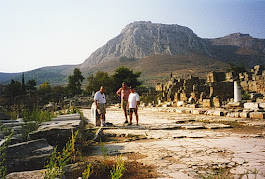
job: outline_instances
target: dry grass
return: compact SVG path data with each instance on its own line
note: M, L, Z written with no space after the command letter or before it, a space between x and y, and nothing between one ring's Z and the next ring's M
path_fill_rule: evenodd
M136 161L126 160L125 163L125 170L123 174L122 179L135 179L152 178L156 178L159 176L158 175L154 167L153 166L145 165ZM107 179L111 178L110 171L116 163L117 159L115 159L112 157L108 157L106 160L98 158L97 160L91 161L92 158L90 158L90 161L92 165L93 172L91 176L90 175L90 179Z

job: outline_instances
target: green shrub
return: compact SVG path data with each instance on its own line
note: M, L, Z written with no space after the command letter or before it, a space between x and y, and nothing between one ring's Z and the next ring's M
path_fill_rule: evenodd
M122 159L122 155L120 155L120 157L116 164L115 164L110 172L111 174L112 179L120 179L122 177L123 173L124 169L125 171L124 161Z
M0 130L4 136L9 136L12 132L12 127L4 126L1 124L0 125Z
M104 159L106 159L107 153L107 149L104 145L102 141L100 139L100 148L103 155Z
M12 137L12 132L7 138L4 144L0 146L0 178L5 178L5 177L7 173L7 168L5 164L6 150L8 146L9 142L10 144L10 140Z
M37 123L33 121L28 121L30 122L26 122L21 124L22 128L21 133L21 140L26 141L29 133L38 129L38 127L39 127Z
M73 132L72 131L72 136L66 144L62 151L62 152L57 151L57 147L55 147L49 160L46 166L45 167L46 169L44 178L46 179L55 178L61 178L64 172L63 169L70 161L75 161L76 159L76 155L77 153L75 149L75 144L78 133L78 131L77 131L73 134Z
M242 100L250 100L251 98L250 94L247 92L242 95Z
M32 111L26 110L25 109L22 113L24 122L35 121L38 123L40 123L44 121L50 121L51 119L51 118L55 117L53 114L47 111L42 111L38 109L36 109Z
M87 167L82 174L82 179L87 179L92 175L93 171L92 166L91 168L91 164L90 162L87 166Z

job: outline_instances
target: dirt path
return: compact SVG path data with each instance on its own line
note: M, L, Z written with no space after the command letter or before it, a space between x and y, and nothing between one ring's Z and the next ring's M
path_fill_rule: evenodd
M121 110L115 107L111 107L107 109L107 121L112 123L118 128L107 128L103 130L105 134L111 136L126 136L123 141L109 142L104 146L108 149L108 155L118 155L123 153L125 159L130 160L132 159L142 163L155 166L161 178L197 178L210 177L217 174L218 176L240 178L265 178L265 142L264 138L265 130L264 131L265 121L258 121L259 126L257 131L252 127L249 131L247 127L242 127L240 132L236 132L226 125L220 123L220 121L226 121L239 122L232 118L201 115L183 114L179 114L172 112L165 112L151 111L146 108L139 110L140 126L135 125L128 127L123 127L124 117ZM82 110L85 116L90 120L90 109ZM249 126L257 124L257 121L244 120ZM102 155L99 147L94 151L93 155ZM129 154L142 156L133 158L129 157ZM213 121L210 123L206 123L202 121ZM135 117L132 122L135 124ZM244 133L245 128L248 132Z

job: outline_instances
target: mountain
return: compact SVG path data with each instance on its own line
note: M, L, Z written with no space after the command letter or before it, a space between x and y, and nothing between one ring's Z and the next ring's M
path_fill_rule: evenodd
M247 68L251 68L256 64L265 65L265 39L259 39L251 37L249 34L243 34L239 33L231 34L221 38L205 39L199 37L189 28L174 24L170 25L140 21L138 22L134 22L126 26L119 35L109 41L103 46L92 53L90 57L86 59L84 63L79 66L82 71L95 71L90 68L96 68L100 63L108 62L121 57L141 59L148 57L151 55L189 55L194 54L201 55L201 58L212 58L221 62L222 63L233 63L236 65L243 65Z
M178 25L172 24L174 25L159 24L148 22L139 21L141 22L135 22L128 25L124 28L118 36L114 38L109 41L102 47L97 50L87 59L85 61L82 65L81 68L91 67L103 62L109 61L116 57L120 57L124 56L130 58L144 58L150 56L148 55L157 54L161 55L164 54L170 55L187 54L194 53L209 56L213 56L209 49L208 45L204 40L200 38L194 33L189 28Z
M25 80L26 81L31 79L35 79L37 83L38 86L46 81L48 81L50 84L55 85L61 84L62 85L66 84L67 80L67 76L71 73L75 66L76 65L63 65L61 66L56 66L44 67L29 71L24 72ZM22 78L22 74L23 72L19 73L0 73L0 82L4 84L9 84L12 78L13 79L21 82Z
M0 82L7 81L13 78L15 78L20 75L22 75L22 73L4 73L0 72Z
M243 65L249 68L253 67L253 66L258 64L263 65L265 65L265 39L260 39L251 37L249 34L233 33L235 34L231 34L224 37L212 39L207 39L216 58L224 62L231 62L237 65Z
M110 40L104 45L91 54L82 64L74 66L68 66L46 67L27 72L25 72L25 78L35 78L40 84L47 80L55 84L64 84L67 80L67 76L70 75L75 67L80 68L85 77L100 70L113 73L116 68L123 65L137 71L143 72L141 78L147 83L152 83L159 79L165 79L171 72L176 73L180 76L194 75L205 76L208 71L224 71L228 67L227 63L231 62L237 65L245 65L246 69L258 64L265 65L265 39L254 38L247 34L237 33L218 38L207 39L198 37L192 30L187 27L174 24L170 25L142 21L130 23L123 29L119 35ZM15 77L15 74L2 74L0 76L0 82L9 80ZM20 79L21 74L16 78Z

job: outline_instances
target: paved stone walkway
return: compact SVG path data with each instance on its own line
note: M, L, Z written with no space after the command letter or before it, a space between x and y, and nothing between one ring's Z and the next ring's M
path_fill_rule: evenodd
M107 128L103 130L105 134L127 135L128 136L139 135L151 140L140 140L106 144L105 146L108 150L108 155L118 155L122 153L133 153L147 156L136 160L149 165L154 165L162 178L198 178L209 177L221 170L226 170L230 171L229 177L234 178L265 178L265 139L264 141L265 130L260 134L255 134L233 133L227 129L228 126L217 123L213 124L216 121L234 121L234 118L201 115L183 114L179 114L172 112L166 112L152 111L145 108L139 110L139 126L134 125L129 127L123 127L124 117L122 111L115 107L109 107L106 116L108 122L112 123L118 128ZM247 120L248 125L254 125L256 124L265 126L265 121ZM90 109L83 110L85 117L90 118ZM102 155L99 147L92 155ZM206 124L201 121L214 121L210 124ZM220 127L223 130L213 130ZM135 117L132 122L135 124Z

